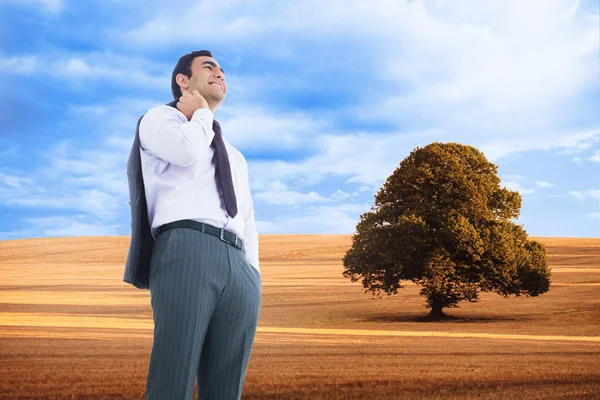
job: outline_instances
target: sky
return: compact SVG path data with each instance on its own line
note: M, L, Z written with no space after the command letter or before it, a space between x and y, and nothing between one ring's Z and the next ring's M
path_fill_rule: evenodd
M258 233L285 233L352 234L363 212L368 212L382 183L411 151L434 142L456 142L478 148L497 166L502 185L523 195L519 220L530 236L600 237L600 13L598 0L221 0L217 1L95 0L0 0L0 240L40 237L130 235L126 165L138 118L151 108L171 101L170 74L180 55L208 48L226 72L228 96L216 112L226 138L247 157Z

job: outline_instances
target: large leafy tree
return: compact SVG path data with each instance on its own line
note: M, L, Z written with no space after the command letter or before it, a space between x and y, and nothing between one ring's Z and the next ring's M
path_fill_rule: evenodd
M434 317L442 317L444 307L455 307L461 301L478 302L480 292L493 291L503 296L518 295L536 296L549 290L550 274L544 245L529 239L523 227L513 221L519 216L521 201L520 193L501 188L496 167L476 148L455 143L433 143L422 148L416 148L389 177L375 197L375 204L370 211L362 215L356 229L351 247L343 258L345 276L354 281L361 280L365 289L374 293L396 294L402 286L402 280L408 280L422 286L421 294L427 297L427 305Z

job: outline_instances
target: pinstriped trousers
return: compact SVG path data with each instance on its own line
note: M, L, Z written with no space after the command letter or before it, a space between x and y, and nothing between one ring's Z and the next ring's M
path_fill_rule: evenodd
M146 400L192 400L195 379L198 383L198 399L213 400L240 399L247 367L258 321L261 298L261 274L246 261L244 252L214 236L187 228L176 228L166 231L157 237L152 251L149 284L154 323L154 340L150 359L146 390Z

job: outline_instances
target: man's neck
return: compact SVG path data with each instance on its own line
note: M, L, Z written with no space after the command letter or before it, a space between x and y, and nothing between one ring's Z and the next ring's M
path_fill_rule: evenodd
M176 99L168 103L167 104L167 105L177 109L177 104L179 101L180 100ZM217 106L211 107L209 104L209 109L210 109L213 115L213 119L214 117Z

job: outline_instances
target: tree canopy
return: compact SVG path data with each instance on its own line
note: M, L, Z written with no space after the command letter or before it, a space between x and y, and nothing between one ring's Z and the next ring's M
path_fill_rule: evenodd
M478 301L480 292L493 291L503 296L516 295L536 296L548 291L550 286L550 274L544 245L528 238L526 231L513 221L520 216L521 198L518 192L501 187L496 165L488 161L479 149L455 143L434 143L412 151L386 181L375 197L375 203L371 210L362 215L352 239L352 245L343 258L344 270L343 274L354 282L361 280L364 288L375 293L396 294L406 279L422 286L421 294L426 297L432 316L443 317L443 308L454 307L461 301Z

